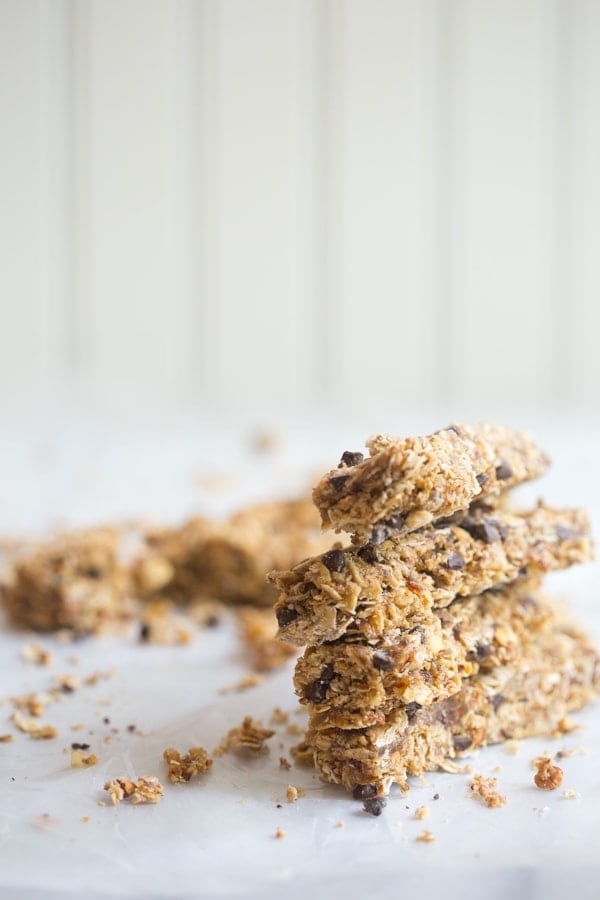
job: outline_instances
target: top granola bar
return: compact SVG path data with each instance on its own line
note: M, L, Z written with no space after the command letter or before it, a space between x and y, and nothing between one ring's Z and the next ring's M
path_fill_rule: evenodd
M428 436L402 439L378 434L366 442L370 455L366 458L359 452L345 452L337 468L331 471L318 482L313 493L313 499L320 512L323 526L351 533L355 543L381 543L392 534L401 535L467 508L476 498L496 495L509 488L542 475L551 463L548 457L527 435L492 424L481 423L474 425L452 426Z

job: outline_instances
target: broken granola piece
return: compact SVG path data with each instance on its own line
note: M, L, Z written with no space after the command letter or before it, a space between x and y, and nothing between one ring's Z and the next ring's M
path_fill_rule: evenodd
M6 734L0 734L0 743L6 743L13 742L14 740L14 735L8 733Z
M435 841L436 839L435 835L429 830L424 830L421 834L417 836L415 840L418 842L426 843L430 843Z
M163 787L158 779L154 776L144 775L133 781L123 778L109 780L104 785L104 789L111 797L112 804L116 805L122 801L128 801L133 804L150 803L158 803L163 797Z
M554 764L549 756L541 756L534 760L535 769L534 782L538 788L546 790L554 790L561 786L563 779L563 773L562 769Z
M364 458L362 453L344 453L338 467L323 477L314 488L313 499L321 514L323 527L351 533L357 544L380 543L391 534L402 535L466 508L477 498L493 496L515 485L540 476L549 466L549 458L530 438L520 432L485 423L473 425L453 426L425 437L398 438L380 434L366 441L370 456Z
M515 581L526 572L533 575L564 568L594 558L588 513L579 509L556 510L539 504L534 510L516 513L501 509L477 509L449 524L426 528L400 539L389 539L378 547L346 548L332 570L327 564L326 555L305 560L290 570L270 573L269 580L282 592L275 606L281 638L299 646L320 644L343 638L348 641L370 643L384 638L392 641L433 609L447 607L455 600ZM494 530L494 540L482 539L477 530L487 522ZM459 569L454 562L458 554L464 563Z
M52 664L53 660L53 654L37 643L28 643L21 649L21 657L25 662L40 666L47 666Z
M587 638L566 619L561 625L542 633L523 645L521 655L515 662L465 679L459 693L408 714L406 706L399 705L383 724L353 730L323 727L322 721L315 728L310 720L306 740L306 753L313 749L316 765L325 781L343 784L351 792L359 785L375 785L378 793L386 793L393 782L405 784L408 776L438 768L464 750L468 738L470 751L512 737L517 739L546 733L550 725L563 715L581 708L597 696L600 689L600 668L597 654ZM494 702L497 696L502 696L502 703ZM459 737L459 750L454 744Z
M470 789L474 795L482 799L486 806L490 808L499 808L505 806L508 802L507 798L496 790L497 780L494 776L486 778L477 773L470 784Z
M231 729L214 753L219 756L226 752L232 752L238 754L248 754L257 755L268 749L266 742L276 733L272 730L263 728L260 723L248 716L243 719L241 726Z
M176 783L187 783L195 776L206 772L212 767L213 761L208 755L207 751L202 747L194 747L189 749L187 753L182 755L175 748L167 748L163 753L163 757L167 764L169 781Z
M421 806L416 808L414 815L415 819L422 820L428 817L430 813L430 808L427 806Z
M64 629L81 634L95 633L118 620L130 618L132 609L128 593L128 574L119 557L120 535L118 529L104 528L63 534L45 543L41 542L20 551L13 561L10 575L1 586L1 598L11 620L18 625L41 631Z

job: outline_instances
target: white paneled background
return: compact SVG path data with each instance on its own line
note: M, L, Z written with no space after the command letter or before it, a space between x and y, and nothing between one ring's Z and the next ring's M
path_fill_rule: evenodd
M91 398L104 392L238 406L385 402L403 407L434 406L596 411L600 402L600 0L0 0L0 394L15 397L73 388Z

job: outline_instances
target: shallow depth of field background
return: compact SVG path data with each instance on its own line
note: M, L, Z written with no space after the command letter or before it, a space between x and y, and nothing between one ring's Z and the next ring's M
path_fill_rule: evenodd
M135 413L159 405L215 410L233 416L253 410L398 410L443 410L454 416L502 411L505 420L576 412L597 418L600 399L600 4L594 0L0 0L0 402L3 408L27 402L120 406Z

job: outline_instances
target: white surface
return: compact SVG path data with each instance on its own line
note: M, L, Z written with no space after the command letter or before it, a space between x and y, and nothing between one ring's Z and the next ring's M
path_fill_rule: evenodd
M325 391L337 405L380 398L407 406L444 399L558 409L592 407L600 401L600 271L596 261L600 219L600 4L593 0L80 0L0 0L0 395L18 383L37 393L64 380L95 390L111 388L138 398L212 396L220 403L254 402L256 395L312 402Z
M244 694L218 692L247 673L229 623L217 629L200 633L192 646L173 648L139 646L132 635L65 646L48 637L41 642L55 652L55 662L49 670L26 666L18 655L27 638L4 629L0 634L0 680L2 697L48 687L53 672L85 675L114 668L112 679L82 689L50 708L42 720L60 727L56 741L35 742L20 733L13 744L0 745L0 896L23 898L52 897L307 897L395 897L406 893L460 900L474 896L527 898L596 897L600 878L597 850L600 827L600 711L597 705L576 716L582 730L563 738L525 741L516 757L499 747L480 752L472 761L476 773L496 774L510 805L491 811L467 795L469 775L430 774L406 795L395 789L381 818L370 818L339 789L322 785L312 771L295 767L286 773L277 760L296 741L279 725L268 756L244 763L229 755L216 759L213 769L199 784L167 786L159 806L98 807L105 778L164 773L161 752L169 745L182 750L199 743L210 749L248 713L267 723L275 704L292 713L291 720L301 722L291 687L291 664ZM75 523L142 513L173 520L199 510L213 511L299 484L336 459L341 448L360 446L357 434L331 428L328 437L289 429L280 451L271 457L252 458L246 453L245 430L233 428L208 438L199 425L174 423L160 432L73 421L6 438L0 449L4 535L46 526L62 516ZM573 429L536 431L555 456L555 469L543 484L545 497L558 503L588 503L598 525L600 514L594 434ZM568 595L578 616L600 638L598 564L552 577L556 592ZM585 752L563 760L564 783L560 792L542 793L533 786L531 760L543 750L581 747ZM208 469L239 473L236 488L221 497L194 488L194 476ZM100 763L89 770L71 770L64 749L73 741L89 741ZM284 800L288 782L307 790L295 805ZM10 703L0 707L0 732L9 731ZM426 821L414 820L415 807L426 804L432 809ZM414 840L426 827L437 836L434 844ZM578 801L562 798L562 789L579 791ZM148 733L144 737L127 733L129 723ZM278 826L288 833L283 841L273 837ZM69 730L77 721L85 724L84 731ZM38 817L46 812L51 820L42 826ZM116 727L109 745L102 739Z

